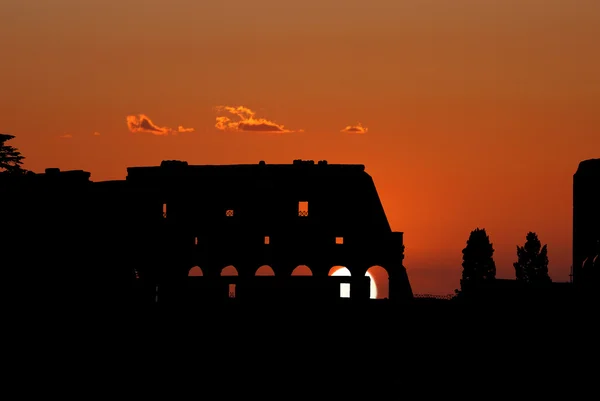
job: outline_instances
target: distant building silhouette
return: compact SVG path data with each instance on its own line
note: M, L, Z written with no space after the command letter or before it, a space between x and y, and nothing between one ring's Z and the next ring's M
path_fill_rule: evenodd
M591 159L580 162L573 179L573 283L577 285L590 284L598 280L600 243L600 159Z
M403 232L392 232L373 181L362 165L343 165L297 160L287 165L270 165L263 162L253 165L211 165L193 166L181 161L164 161L156 167L130 167L125 180L91 182L89 172L46 169L45 173L19 177L0 177L2 244L5 255L0 262L16 284L12 288L14 301L42 300L69 305L85 302L90 305L106 303L119 305L124 302L161 304L233 302L264 300L317 301L340 300L340 286L349 284L351 301L369 300L370 279L364 275L371 266L379 265L389 273L389 301L409 301L413 296L403 260L404 256ZM337 265L348 267L351 277L329 276L330 269ZM313 276L292 276L293 269L300 265L309 266ZM256 277L256 271L263 265L269 265L276 275L270 277ZM221 276L222 269L230 265L235 266L238 276ZM187 277L194 266L201 268L202 277Z

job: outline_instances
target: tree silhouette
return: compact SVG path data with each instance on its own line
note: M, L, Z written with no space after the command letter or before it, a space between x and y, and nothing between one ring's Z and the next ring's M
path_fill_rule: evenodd
M21 174L29 172L21 167L22 162L25 157L21 155L20 151L16 148L12 146L6 144L6 142L14 138L14 135L4 134L0 134L0 173L11 174Z
M529 232L526 237L526 241L523 247L517 246L517 253L518 261L513 264L515 271L517 280L522 282L531 283L544 283L551 282L548 272L548 266L547 245L542 246L537 234L533 232Z
M466 283L474 284L482 281L495 279L496 273L496 266L493 257L494 250L485 229L477 228L471 232L466 246L462 251L463 255L461 287L464 289Z

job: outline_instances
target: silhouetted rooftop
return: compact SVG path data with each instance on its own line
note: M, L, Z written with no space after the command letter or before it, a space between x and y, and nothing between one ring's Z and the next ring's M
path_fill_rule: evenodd
M127 168L129 178L138 174L157 173L165 173L169 174L173 172L189 174L222 173L229 174L233 172L240 173L252 173L261 171L278 172L285 173L294 171L303 172L317 172L321 171L348 174L365 172L365 166L361 164L330 164L325 160L316 162L312 160L295 160L289 164L268 164L262 160L256 164L239 164L217 165L189 165L186 161L170 160L166 160L161 162L160 166L147 166L131 167Z
M582 172L587 173L600 174L600 158L593 158L595 159L590 159L582 161L579 164L576 174Z

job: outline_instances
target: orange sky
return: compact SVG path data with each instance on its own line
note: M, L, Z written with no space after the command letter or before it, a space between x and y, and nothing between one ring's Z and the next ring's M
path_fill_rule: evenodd
M449 293L459 286L461 252L472 228L486 228L495 247L498 277L513 278L517 244L523 244L527 231L534 230L549 248L550 274L555 281L568 281L571 254L571 183L579 160L600 156L600 2L596 0L306 0L298 3L273 0L238 1L134 0L3 0L0 16L0 132L17 136L12 142L27 157L25 167L39 172L48 167L89 170L93 180L124 179L127 165L156 165L163 159L182 159L194 164L285 163L300 158L342 163L363 163L374 178L393 229L405 232L406 264L415 293ZM134 131L146 127L139 115L146 115L165 135ZM246 107L255 114L234 113L216 106ZM366 133L340 131L360 122ZM263 131L278 126L279 134Z

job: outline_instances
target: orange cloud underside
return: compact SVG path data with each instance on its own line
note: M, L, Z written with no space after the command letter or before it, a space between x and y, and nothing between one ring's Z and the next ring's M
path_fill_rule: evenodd
M287 129L282 125L268 120L264 118L255 118L255 112L244 106L231 107L233 106L217 106L215 109L219 112L227 112L237 118L236 122L227 116L217 116L215 127L220 130L253 132L276 133L283 133L300 132L303 130L295 131Z
M195 128L184 128L183 126L179 126L176 130L168 127L161 127L152 122L150 118L144 114L139 114L137 115L128 115L126 118L127 126L130 132L135 133L149 133L155 135L161 136L165 135L176 135L179 133L193 132Z

